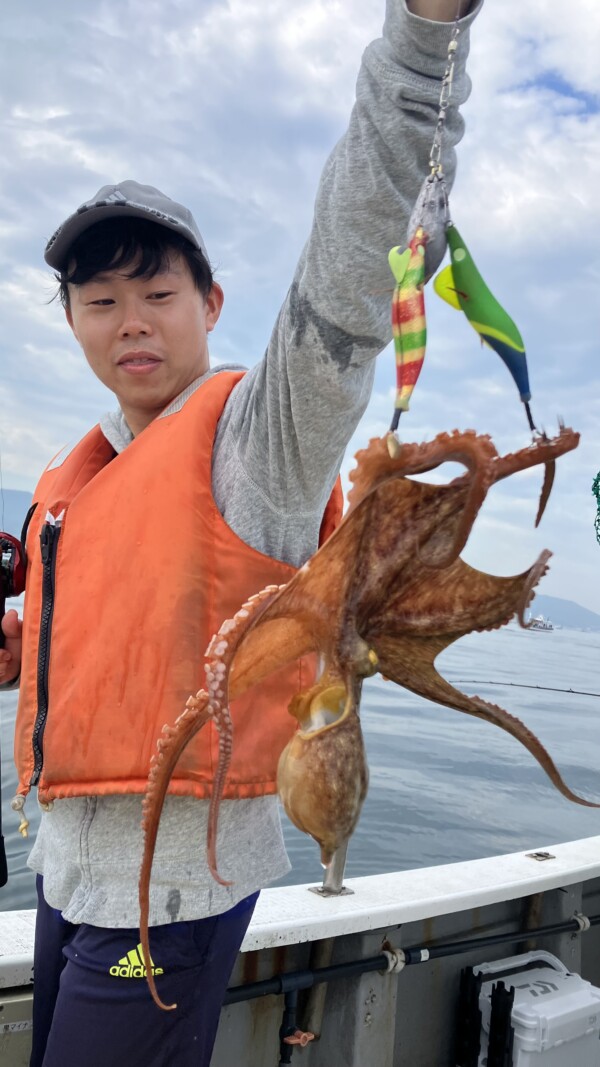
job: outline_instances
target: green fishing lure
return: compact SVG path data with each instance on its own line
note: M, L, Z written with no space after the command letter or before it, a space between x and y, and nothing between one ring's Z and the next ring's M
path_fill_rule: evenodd
M478 270L460 234L454 225L447 226L446 234L452 262L434 278L434 289L441 298L453 307L463 312L484 343L493 349L502 359L511 373L527 411L530 424L533 429L528 403L531 397L525 348L520 332L514 322L490 291Z

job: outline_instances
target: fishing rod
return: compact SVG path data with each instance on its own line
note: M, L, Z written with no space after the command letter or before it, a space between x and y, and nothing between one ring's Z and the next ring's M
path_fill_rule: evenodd
M521 683L508 682L477 679L456 679L455 681L460 684L473 684L490 685L509 686L556 692L565 693L575 695L584 695L594 697L600 697L600 693L596 693L587 691L578 691L571 688L561 688L536 685Z

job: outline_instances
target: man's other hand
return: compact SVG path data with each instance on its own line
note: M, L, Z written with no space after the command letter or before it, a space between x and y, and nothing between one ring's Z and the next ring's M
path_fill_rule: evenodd
M22 648L22 623L15 609L11 609L2 618L1 627L4 640L3 646L0 650L0 685L10 683L17 679L20 673Z

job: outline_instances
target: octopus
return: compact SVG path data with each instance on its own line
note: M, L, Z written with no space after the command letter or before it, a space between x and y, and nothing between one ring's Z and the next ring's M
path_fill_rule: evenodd
M546 572L551 553L545 550L528 570L514 577L498 577L474 569L459 557L491 485L538 464L552 472L556 459L578 446L579 434L561 425L556 437L536 436L530 445L510 455L499 455L490 438L471 431L440 434L429 443L407 444L390 451L386 438L373 439L356 457L346 515L337 530L284 587L271 586L251 597L213 638L206 652L206 688L191 697L175 725L164 728L151 769L144 805L145 848L140 878L141 938L146 960L150 960L148 941L149 883L158 824L172 773L185 746L210 718L216 724L220 739L220 757L213 784L207 836L207 863L215 879L227 885L219 873L216 852L218 813L233 745L229 702L289 662L312 653L318 656L318 675L312 687L290 699L289 710L298 726L279 759L277 784L280 797L290 821L317 841L325 868L333 871L356 826L367 790L368 772L359 714L363 680L377 672L415 694L496 725L522 743L565 797L581 805L598 806L571 791L538 738L519 720L500 707L459 691L437 672L434 661L449 645L470 632L497 629L517 615L521 624L537 583ZM426 474L449 461L462 465L467 471L447 484L432 484L411 476ZM536 522L541 518L550 492L551 478L546 474ZM156 1003L166 1008L157 995L150 965L147 978Z

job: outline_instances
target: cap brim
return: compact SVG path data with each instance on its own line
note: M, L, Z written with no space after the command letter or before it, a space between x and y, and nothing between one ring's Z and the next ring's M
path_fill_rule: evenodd
M142 218L178 233L203 253L208 261L206 249L201 245L192 231L178 220L167 216L159 217L157 212L122 201L116 201L102 205L95 204L78 211L67 219L47 244L44 254L44 259L49 266L60 272L67 264L69 251L76 239L89 228L98 222L117 217L121 218L132 217Z

